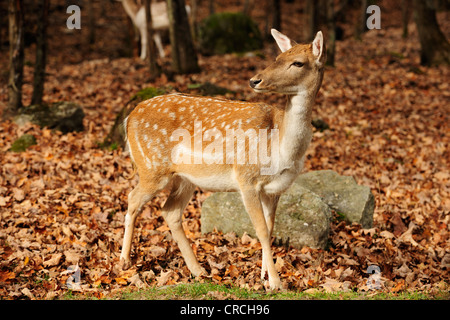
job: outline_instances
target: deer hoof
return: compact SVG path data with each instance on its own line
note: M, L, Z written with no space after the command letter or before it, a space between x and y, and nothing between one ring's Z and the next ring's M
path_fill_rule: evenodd
M121 258L119 264L120 269L124 271L130 268L131 266L131 261L129 259Z

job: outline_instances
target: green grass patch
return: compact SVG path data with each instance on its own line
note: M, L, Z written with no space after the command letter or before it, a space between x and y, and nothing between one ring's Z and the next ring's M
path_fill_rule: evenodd
M147 87L147 88L142 89L134 95L131 99L132 100L136 99L140 99L140 101L144 101L145 100L150 99L156 96L162 95L166 93L166 90L162 88L151 87Z
M37 144L36 138L33 135L29 134L25 134L21 136L21 137L14 141L10 149L10 151L16 152L17 153L25 151L28 147L32 146Z
M313 289L306 292L293 291L273 292L267 292L263 290L257 291L238 287L233 285L229 285L209 283L194 283L190 284L183 284L158 287L150 287L139 290L134 290L128 289L105 296L103 299L124 300L450 300L450 293L442 291L431 293L418 291L416 292L401 292L397 293L377 292L357 292L353 291L328 293L321 289ZM98 299L92 294L85 294L69 291L60 299Z

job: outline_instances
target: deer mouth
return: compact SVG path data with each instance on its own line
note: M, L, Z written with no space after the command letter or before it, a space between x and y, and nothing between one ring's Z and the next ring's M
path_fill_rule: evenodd
M258 93L270 92L271 91L265 88L253 88L254 91Z
M249 82L250 86L254 91L259 93L264 92L269 92L271 91L270 88L262 86L262 82L264 82L260 79L256 79L252 78Z

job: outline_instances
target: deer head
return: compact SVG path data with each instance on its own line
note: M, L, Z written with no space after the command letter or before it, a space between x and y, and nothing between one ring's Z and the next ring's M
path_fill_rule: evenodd
M326 60L326 51L321 30L319 31L311 44L298 44L283 34L273 28L271 32L279 47L282 52L276 59L276 61L254 77L250 79L250 86L257 92L271 92L292 95L296 95L305 92L316 94L321 84Z

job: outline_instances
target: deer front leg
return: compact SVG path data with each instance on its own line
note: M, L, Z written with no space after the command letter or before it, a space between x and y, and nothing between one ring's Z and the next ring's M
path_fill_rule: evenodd
M271 239L273 231L274 226L275 216L277 206L280 196L275 194L274 196L265 194L266 193L261 193L261 202L268 231L269 233L269 239ZM267 266L265 263L266 258L263 253L261 271L261 279L264 280L267 270Z
M259 193L255 189L246 189L241 189L241 192L244 204L254 226L257 235L261 243L262 249L262 266L265 265L269 275L269 285L271 290L282 289L281 282L274 265L271 249L271 245L269 232L264 215Z

